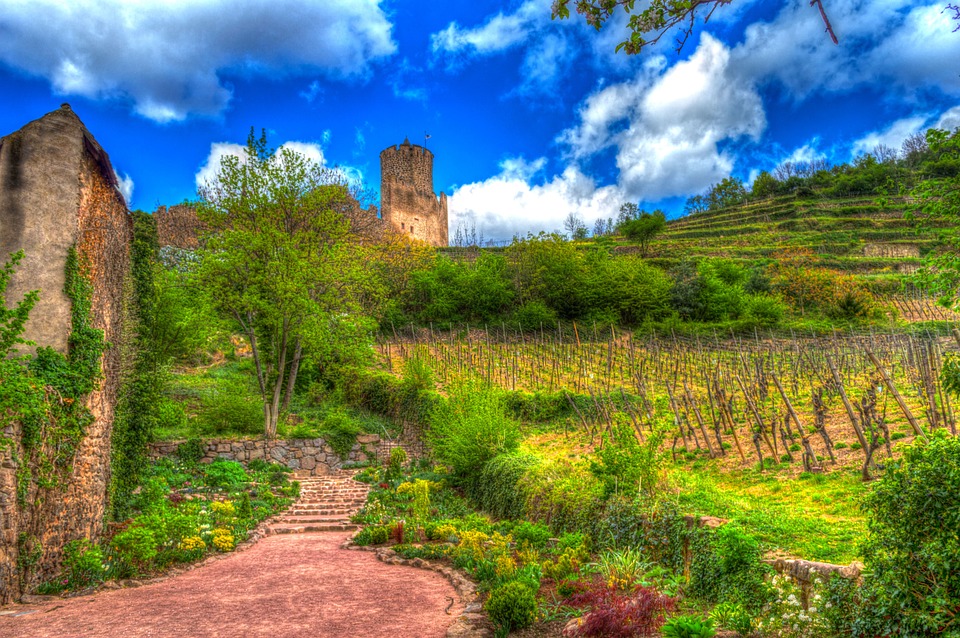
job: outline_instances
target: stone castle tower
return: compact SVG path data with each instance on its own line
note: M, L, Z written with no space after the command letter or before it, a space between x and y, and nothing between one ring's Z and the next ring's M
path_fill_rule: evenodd
M381 171L381 212L383 220L391 225L397 231L435 246L448 246L448 215L446 195L442 191L438 197L433 190L433 154L428 149L411 143L406 139L400 146L387 148L380 153Z

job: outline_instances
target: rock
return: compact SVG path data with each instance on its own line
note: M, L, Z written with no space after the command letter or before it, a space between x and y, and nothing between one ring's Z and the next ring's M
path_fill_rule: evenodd
M364 444L379 443L380 439L379 435L375 434L359 434L356 439L357 443Z

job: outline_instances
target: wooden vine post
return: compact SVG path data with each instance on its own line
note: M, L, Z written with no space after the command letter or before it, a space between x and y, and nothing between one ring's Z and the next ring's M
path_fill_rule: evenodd
M805 471L811 471L813 468L813 463L816 462L816 456L795 410L786 394L778 377L774 372L770 374L787 408L789 416L794 422L798 430L804 450L804 454L803 458Z
M826 361L830 369L841 399L849 418L858 438L858 440L865 455L867 454L867 442L856 415L843 386L837 367L831 356L827 354Z
M927 436L905 402L902 396L896 388L891 378L880 362L871 350L867 349L866 353L868 357L877 369L881 376L885 385L894 397L914 431L916 435L928 440Z

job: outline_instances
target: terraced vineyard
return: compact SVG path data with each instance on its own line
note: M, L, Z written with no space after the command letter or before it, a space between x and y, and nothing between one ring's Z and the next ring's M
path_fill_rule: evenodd
M935 249L938 241L935 232L915 233L915 223L904 218L903 209L906 199L891 200L884 207L873 198L833 199L797 199L793 197L780 197L729 208L696 213L669 222L666 231L655 243L655 256L661 260L672 260L703 257L722 257L747 260L766 259L787 248L808 249L818 255L826 266L861 275L909 274L918 268L924 255Z

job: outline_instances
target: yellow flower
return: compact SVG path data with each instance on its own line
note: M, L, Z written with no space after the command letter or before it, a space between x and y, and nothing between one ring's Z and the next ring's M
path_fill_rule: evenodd
M184 538L179 544L178 549L186 551L190 551L206 549L206 544L200 536L192 536Z

